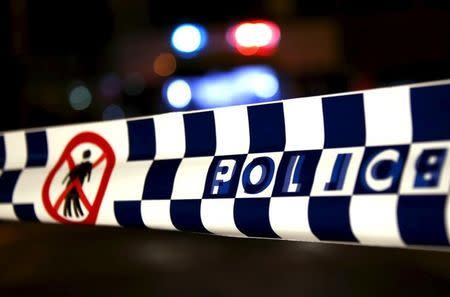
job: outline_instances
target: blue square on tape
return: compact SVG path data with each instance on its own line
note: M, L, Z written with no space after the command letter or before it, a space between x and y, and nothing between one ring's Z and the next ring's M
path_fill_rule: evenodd
M442 140L450 138L450 85L443 85L439 86L435 86L411 88L411 107L413 131L413 141L419 141Z
M399 230L402 238L407 244L442 245L449 245L446 231L445 214L445 210L447 198L446 195L433 195L413 196L401 195L399 199L397 211Z
M4 136L2 135L0 135L0 167L1 169L4 168L6 159L6 150Z
M12 202L12 198L15 186L20 175L21 171L19 170L13 170L9 171L4 171L0 176L0 202L4 202L8 203Z
M171 200L170 208L170 212L171 220L173 224L178 230L190 232L209 233L205 228L202 223L201 216L201 199L187 199L185 200Z
M129 147L129 154L128 161L146 160L153 159L155 156L156 147L155 132L154 119L143 119L141 120L132 120L127 122L128 131ZM168 134L167 137L171 137Z
M47 162L48 154L47 136L45 131L40 131L36 132L26 132L27 157L27 161L26 166L29 167L45 166Z
M351 95L346 95L322 98L325 135L325 148L333 148L365 145L365 121L363 99L363 94L353 94Z
M141 210L141 200L135 201L114 201L114 210L116 219L119 224L124 227L143 227L145 226L142 219Z
M248 236L253 237L280 238L273 230L270 223L269 214L270 198L239 198L235 200L234 209L234 218L236 226L241 232Z
M14 204L14 210L16 215L21 221L34 222L38 222L37 216L36 216L33 204Z
M310 227L314 235L321 240L336 241L358 242L351 229L349 212L350 200L349 196L341 197L311 197L309 201L308 210L308 215Z
M176 173L182 159L171 159L169 160L155 160L151 165L146 176L143 192L143 200L160 199L170 199L172 194L174 181Z
M187 157L210 156L215 154L216 146L216 136L214 114L211 110L206 112L202 112L188 113L183 115L184 119L186 143L186 149L185 156Z
M284 150L286 138L285 133L285 126L283 104L281 103L276 103L272 104L267 104L252 106L248 106L248 113L250 136L250 153L283 151Z

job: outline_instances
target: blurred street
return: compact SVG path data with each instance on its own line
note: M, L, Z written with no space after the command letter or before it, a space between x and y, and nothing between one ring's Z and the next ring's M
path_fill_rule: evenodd
M0 242L1 261L0 284L1 296L226 296L450 296L450 253L434 251L369 247L265 240L236 239L211 236L149 230L139 230L112 228L22 224L5 224L0 227Z

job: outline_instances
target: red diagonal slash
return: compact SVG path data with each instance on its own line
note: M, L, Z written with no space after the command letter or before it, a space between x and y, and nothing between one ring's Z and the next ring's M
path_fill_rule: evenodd
M89 212L91 208L91 205L88 200L83 190L80 182L79 179L77 179L74 181L75 187L76 189L80 196L81 197L79 197L85 207Z
M69 191L74 187L74 183L72 181L61 194L58 198L55 204L54 205L55 209L59 210L60 207L64 199Z
M106 156L104 153L93 163L92 168L93 168L97 167L106 157Z

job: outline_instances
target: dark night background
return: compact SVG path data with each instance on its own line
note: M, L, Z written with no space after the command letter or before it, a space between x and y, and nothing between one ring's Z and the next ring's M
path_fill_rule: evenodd
M196 58L184 59L176 56L176 68L173 74L178 76L201 75L213 70L227 70L240 65L265 64L276 70L280 81L280 98L291 98L450 78L450 2L433 0L365 2L350 0L293 1L289 0L237 1L117 1L40 1L10 0L0 2L0 56L3 75L1 84L0 130L6 130L155 114L172 110L162 98L162 87L168 78L154 73L154 60L161 53L172 53L169 41L171 32L178 23L191 22L202 24L211 34L210 42ZM235 239L157 231L4 223L0 227L0 296L328 296L450 296L450 254L446 252L246 239ZM229 25L249 19L267 19L277 23L282 31L278 50L269 57L242 56L231 49L223 39ZM93 102L84 110L74 110L69 103L69 90L80 83L90 90ZM113 77L117 92L111 95L102 88L105 77ZM104 113L112 105L117 113ZM183 110L200 108L192 103Z

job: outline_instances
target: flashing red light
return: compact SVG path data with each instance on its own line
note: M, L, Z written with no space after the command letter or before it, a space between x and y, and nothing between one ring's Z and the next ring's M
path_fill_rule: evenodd
M267 56L272 54L277 49L280 38L280 30L277 24L269 21L261 20L254 21L249 21L236 24L227 31L227 41L240 53L247 56L254 55Z

